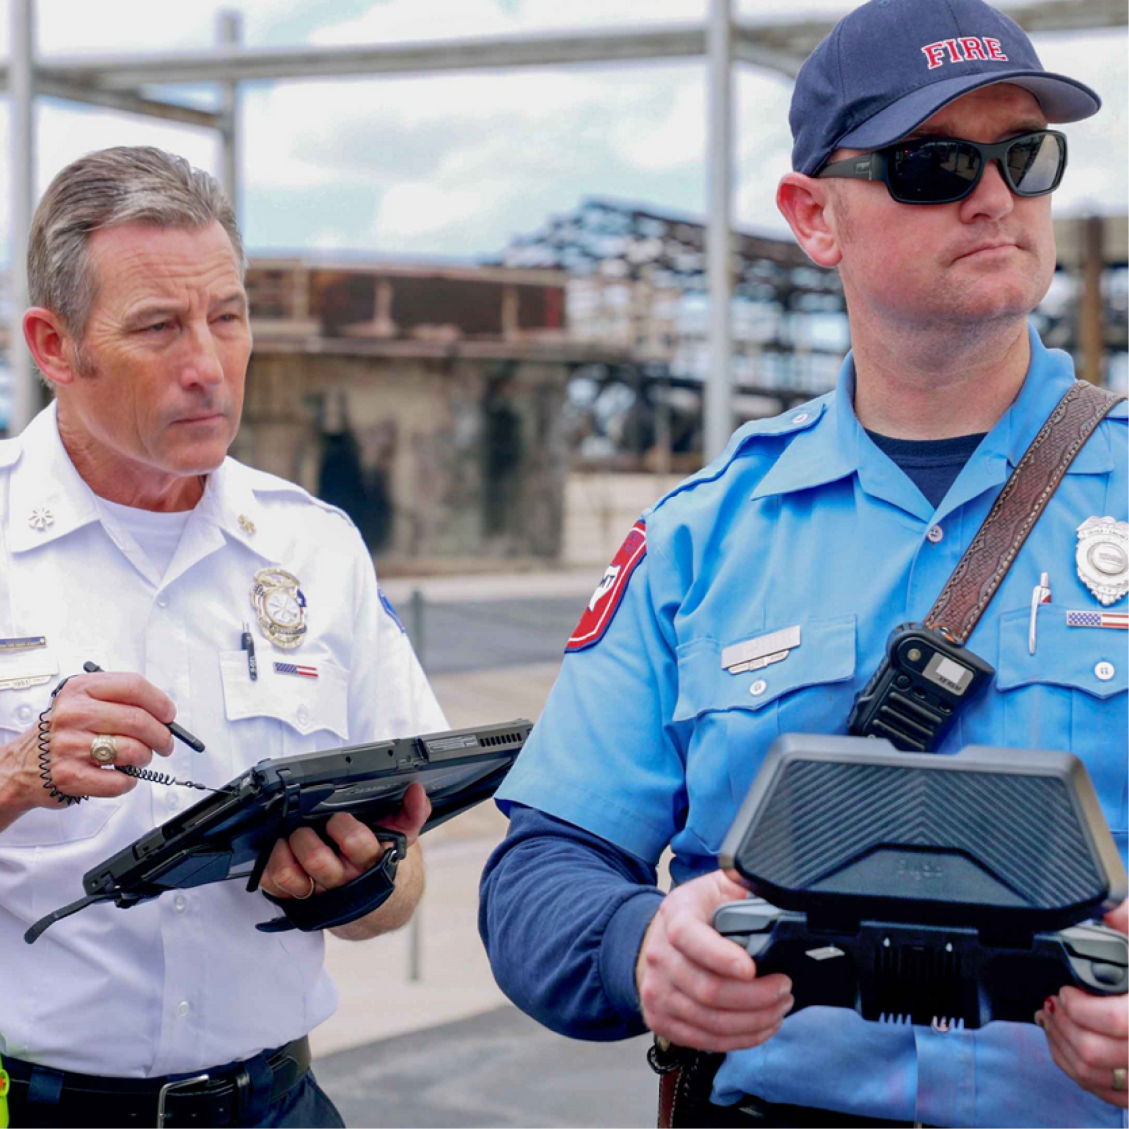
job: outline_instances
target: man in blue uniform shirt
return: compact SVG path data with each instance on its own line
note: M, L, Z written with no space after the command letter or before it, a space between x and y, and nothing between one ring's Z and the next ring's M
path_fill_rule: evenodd
M1049 197L1065 168L1065 140L1046 126L1096 113L1099 98L1079 82L1045 72L1021 29L978 0L874 0L845 17L799 72L792 106L793 170L780 183L777 203L812 260L841 272L854 343L835 391L783 416L742 427L720 458L647 510L610 566L569 643L561 674L526 750L499 795L512 827L485 872L480 925L499 983L517 1004L554 1029L579 1037L614 1040L649 1029L684 1046L728 1053L714 1081L713 1101L756 1108L755 1124L1125 1125L1126 1004L1066 988L1042 1006L1036 1024L994 1023L972 1032L867 1023L851 1010L813 1007L790 1017L791 983L781 973L758 978L752 958L708 927L714 908L745 893L716 870L716 852L771 742L782 732L843 733L853 697L879 664L892 627L923 618L1034 436L1075 377L1069 356L1045 349L1026 319L1047 291L1056 260ZM1126 846L1126 643L1120 630L1067 627L1066 609L1101 610L1093 580L1075 567L1080 525L1095 517L1124 554L1127 488L1126 404L1119 404L1081 451L967 644L998 672L987 692L968 704L940 751L976 744L1070 750L1084 760L1122 854ZM801 643L757 672L729 673L719 661L723 648L799 625ZM665 896L655 887L656 862L669 844L675 891ZM1105 594L1111 612L1124 610L1129 578L1123 567ZM1054 601L1038 605L1030 648L1032 590L1048 572ZM1106 920L1124 931L1125 905Z

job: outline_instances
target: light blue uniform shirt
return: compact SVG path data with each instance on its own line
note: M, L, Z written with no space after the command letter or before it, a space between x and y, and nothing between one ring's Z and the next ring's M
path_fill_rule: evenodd
M534 807L593 832L652 864L669 843L676 883L715 868L717 851L773 739L785 732L844 733L853 697L880 663L890 630L904 621L922 620L1028 445L1075 377L1069 356L1045 349L1032 330L1030 367L1023 388L934 510L909 479L868 437L853 413L854 364L848 355L836 391L775 419L757 421L739 429L720 458L645 513L647 548L602 639L569 655L532 737L498 797ZM941 749L949 753L971 744L1069 750L1084 760L1123 858L1127 839L1127 639L1123 631L1066 627L1066 610L1102 608L1075 571L1076 529L1089 517L1108 515L1125 522L1129 500L1126 406L1123 402L1103 422L1075 460L967 644L998 671L989 688L965 708ZM880 1118L959 1126L1125 1126L1124 1113L1081 1089L1054 1064L1038 1026L996 1022L978 1031L947 1032L866 1022L849 1009L810 1008L786 1019L781 1032L760 1048L729 1054L715 1081L714 1100L729 1103L746 1091L771 1102L814 1106ZM783 662L734 676L720 666L723 647L798 624L802 641ZM1032 589L1046 571L1053 601L1038 608L1036 654L1027 651ZM1113 665L1113 677L1098 677L1102 662Z

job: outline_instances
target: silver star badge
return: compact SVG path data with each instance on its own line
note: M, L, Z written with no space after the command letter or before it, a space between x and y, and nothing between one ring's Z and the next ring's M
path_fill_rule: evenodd
M53 524L54 518L52 511L47 506L36 506L31 512L28 519L29 525L34 529L41 531L45 530L49 526Z
M1102 605L1111 605L1129 592L1129 523L1116 521L1111 515L1086 519L1077 529L1076 563L1078 575Z

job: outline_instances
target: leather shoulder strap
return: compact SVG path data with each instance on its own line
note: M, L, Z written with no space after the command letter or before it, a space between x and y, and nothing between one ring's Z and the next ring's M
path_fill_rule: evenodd
M1029 446L925 619L926 626L944 631L962 644L966 642L1076 455L1112 408L1125 397L1078 379L1065 394Z

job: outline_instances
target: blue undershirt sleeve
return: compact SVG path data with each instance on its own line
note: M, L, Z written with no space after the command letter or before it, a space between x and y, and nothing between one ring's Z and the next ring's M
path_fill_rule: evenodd
M487 862L480 888L479 928L499 986L517 1006L544 1025L566 1036L602 1041L626 1038L645 1032L635 982L635 962L645 932L663 897L654 867L592 834L533 808L512 804L509 833Z

